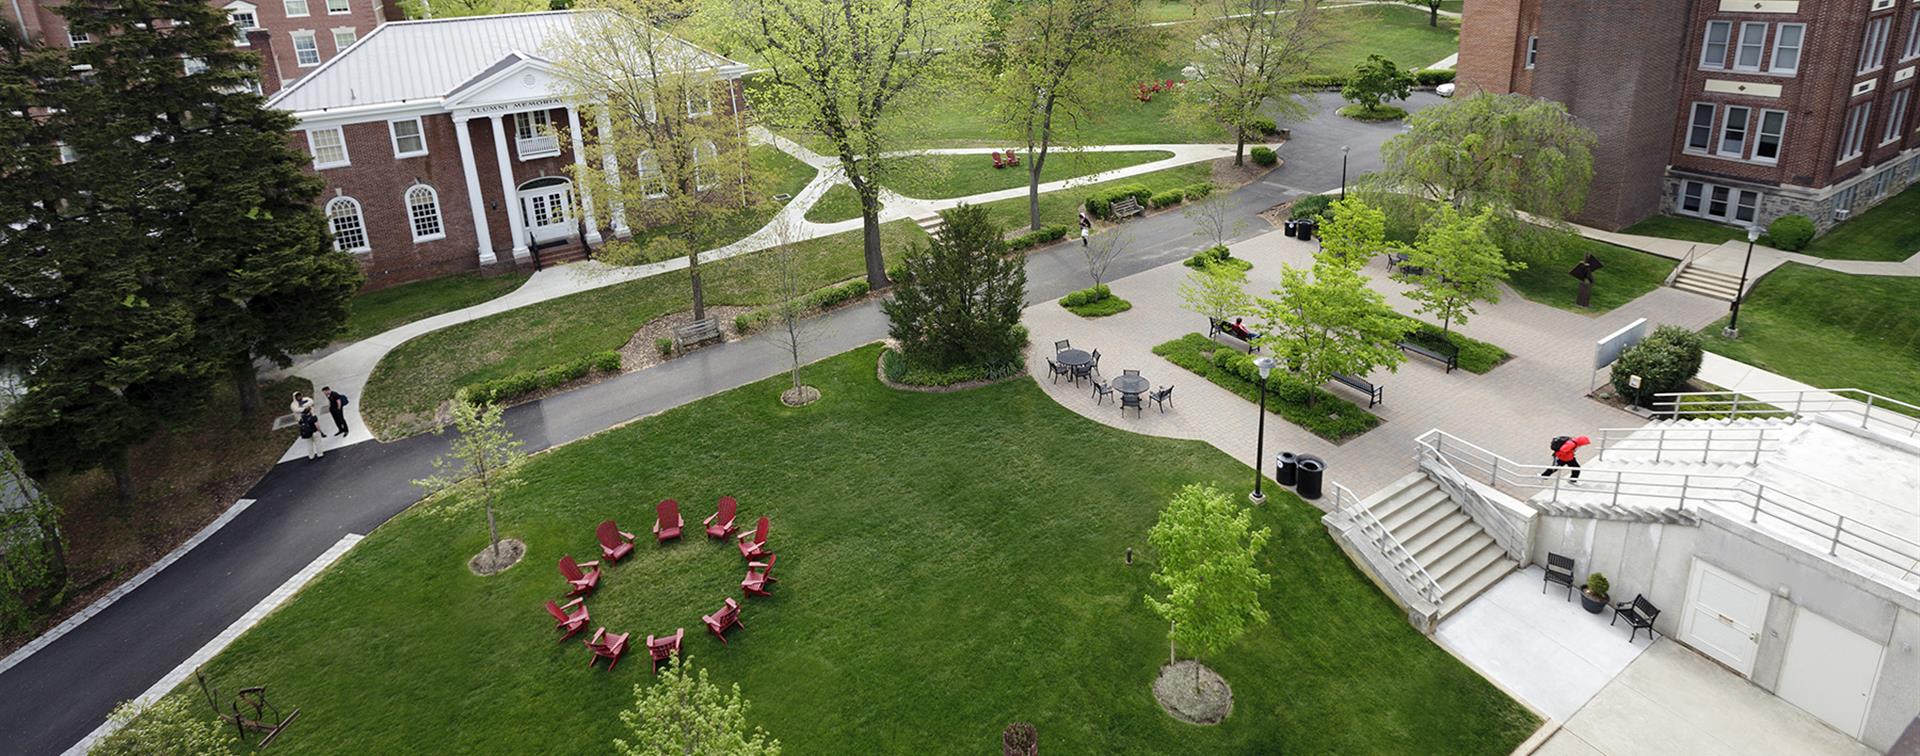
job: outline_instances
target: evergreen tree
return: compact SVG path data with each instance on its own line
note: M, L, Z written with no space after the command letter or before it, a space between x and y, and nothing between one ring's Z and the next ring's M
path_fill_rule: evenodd
M927 246L909 250L903 262L904 275L892 297L881 304L890 321L889 332L909 357L927 361L937 370L962 366L999 366L1017 360L1026 336L1019 322L1025 294L1024 258L1008 254L1001 230L982 208L962 204L941 214L946 224Z

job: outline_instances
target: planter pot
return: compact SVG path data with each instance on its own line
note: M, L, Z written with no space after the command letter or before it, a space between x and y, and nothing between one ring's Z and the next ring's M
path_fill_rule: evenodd
M1584 609L1591 614L1600 614L1607 605L1608 601L1607 597L1602 597L1596 598L1586 591L1584 586L1581 591L1581 602Z

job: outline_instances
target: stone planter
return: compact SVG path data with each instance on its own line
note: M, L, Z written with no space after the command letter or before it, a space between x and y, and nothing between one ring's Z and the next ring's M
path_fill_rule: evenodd
M1599 615L1607 605L1608 601L1608 597L1595 597L1587 591L1585 586L1581 586L1581 603L1583 607L1588 613Z

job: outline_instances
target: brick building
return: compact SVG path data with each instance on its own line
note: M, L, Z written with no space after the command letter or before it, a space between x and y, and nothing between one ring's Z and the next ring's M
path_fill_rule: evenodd
M267 105L291 112L298 121L293 144L313 157L313 169L327 183L322 198L337 248L357 255L372 288L492 266L530 264L537 249L546 261L578 256L610 235L624 237L630 233L621 207L613 206L610 218L598 218L590 196L577 197L567 169L592 159L609 168L619 163L611 154L585 155L579 111L560 96L550 60L543 56L592 14L566 11L389 23L379 27L352 49L271 96ZM689 115L728 114L738 110L738 78L747 67L685 44L714 80L728 82L704 102L687 102Z
M1660 211L1741 226L1764 225L1785 214L1806 214L1823 231L1852 214L1878 203L1920 178L1920 103L1913 102L1920 57L1920 0L1467 0L1458 73L1461 92L1517 93L1559 101L1596 133L1595 176L1582 222L1615 230Z
M236 27L236 46L251 47L258 43L251 31L264 31L271 51L261 50L274 58L266 63L281 79L262 81L268 92L301 76L340 53L381 24L402 17L392 0L209 0L226 10ZM64 18L56 10L61 0L7 0L10 19L25 39L37 39L51 46L68 47L90 43L85 35L70 35Z

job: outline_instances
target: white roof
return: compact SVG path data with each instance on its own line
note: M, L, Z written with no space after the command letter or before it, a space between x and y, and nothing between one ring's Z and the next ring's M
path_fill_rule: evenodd
M503 15L393 22L383 24L329 61L270 98L267 106L300 113L366 106L435 103L505 64L522 60L546 60L557 43L573 35L577 26L591 19L598 11L554 11ZM745 68L738 63L688 44L689 51L710 59L712 68Z

